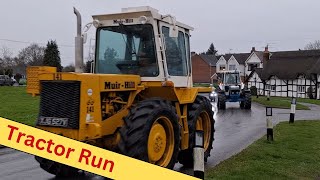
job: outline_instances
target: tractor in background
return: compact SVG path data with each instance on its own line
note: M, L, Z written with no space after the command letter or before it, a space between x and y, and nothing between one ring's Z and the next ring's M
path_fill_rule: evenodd
M245 109L251 109L251 94L250 90L245 88L244 84L241 82L240 73L240 72L236 70L234 71L222 71L218 73L217 74L220 82L218 90L218 98L217 105L218 109L226 109L226 102L239 102L240 106L240 108Z

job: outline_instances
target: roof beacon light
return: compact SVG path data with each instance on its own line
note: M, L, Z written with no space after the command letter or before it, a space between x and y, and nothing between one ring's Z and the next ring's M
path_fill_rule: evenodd
M139 18L139 22L142 24L146 24L148 21L147 17L145 16L140 16Z

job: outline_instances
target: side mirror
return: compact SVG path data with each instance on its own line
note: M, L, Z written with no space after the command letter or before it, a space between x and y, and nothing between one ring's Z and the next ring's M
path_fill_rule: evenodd
M83 44L85 44L87 40L87 33L83 33L82 36L83 40Z
M177 26L171 26L169 32L169 37L176 38L178 37L178 31L179 33Z

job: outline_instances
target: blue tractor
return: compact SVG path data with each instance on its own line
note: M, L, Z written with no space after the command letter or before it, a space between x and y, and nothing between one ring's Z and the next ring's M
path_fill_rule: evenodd
M218 109L226 109L226 102L239 102L240 106L240 108L245 109L251 109L251 93L249 89L245 88L244 84L241 81L240 76L240 72L238 71L223 71L218 73L217 73L219 81L220 81L219 87L217 93L218 91L218 101L217 103Z

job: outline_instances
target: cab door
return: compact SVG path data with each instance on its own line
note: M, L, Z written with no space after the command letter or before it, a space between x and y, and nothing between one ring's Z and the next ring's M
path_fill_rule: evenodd
M160 31L162 35L165 45L165 56L163 57L166 65L167 65L167 74L168 80L173 82L176 87L191 87L192 85L191 69L190 56L189 39L189 35L185 33L185 29L178 27L178 37L170 37L170 25L164 22L160 22Z

